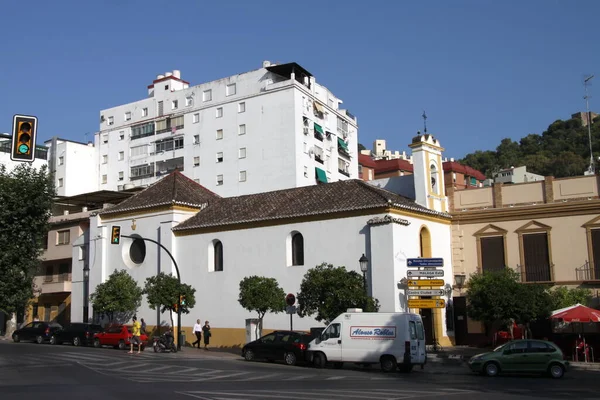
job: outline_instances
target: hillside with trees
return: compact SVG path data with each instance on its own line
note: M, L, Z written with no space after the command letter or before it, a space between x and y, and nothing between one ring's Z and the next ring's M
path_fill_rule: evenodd
M580 119L571 119L566 121L558 120L551 124L546 131L541 134L530 134L517 141L507 138L503 139L498 147L494 150L478 151L466 155L460 162L483 172L486 176L491 178L493 173L501 169L526 165L529 172L546 176L563 177L582 175L589 165L589 151L588 128L583 126ZM600 117L595 117L592 126L592 140L594 157L596 161L600 151Z

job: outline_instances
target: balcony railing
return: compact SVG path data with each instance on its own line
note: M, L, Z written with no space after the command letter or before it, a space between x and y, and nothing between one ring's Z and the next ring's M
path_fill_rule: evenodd
M338 167L338 172L348 177L350 176L349 172L344 170L345 169L339 169Z
M582 266L575 268L576 280L579 281L583 281L600 280L600 268L594 268L587 260Z
M62 274L50 275L45 275L44 278L44 284L57 283L70 282L71 280L71 273L60 273Z
M520 274L521 278L521 282L525 283L538 282L552 282L553 280L551 271L553 270L554 266L553 264L549 264L545 265L528 265L524 267L524 272L522 266L518 265L516 271Z

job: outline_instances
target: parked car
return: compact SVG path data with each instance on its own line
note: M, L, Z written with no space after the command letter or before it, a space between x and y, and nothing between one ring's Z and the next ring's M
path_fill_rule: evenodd
M60 324L53 322L36 321L28 324L21 328L14 331L12 338L14 342L27 341L34 341L39 344L49 341L51 337L54 333L63 328Z
M471 370L488 376L493 377L502 372L513 373L540 373L547 374L556 379L561 378L568 368L569 363L565 358L562 351L554 344L550 342L541 340L515 340L498 347L491 352L480 354L473 357L469 360L468 365Z
M54 332L50 339L50 344L62 344L66 342L71 343L75 346L86 345L91 345L94 339L94 335L103 331L102 327L100 325L87 323L72 323L55 332Z
M299 362L306 362L306 351L309 343L314 337L305 332L289 331L275 331L256 340L248 343L242 349L242 356L248 361L252 361L258 359L265 359L269 361L283 361L288 365L295 365Z
M94 347L111 346L123 350L127 348L131 344L130 339L132 336L132 330L131 326L119 325L113 325L102 332L94 334L94 342L93 340ZM142 333L140 337L142 343L141 350L144 350L149 338L146 334Z

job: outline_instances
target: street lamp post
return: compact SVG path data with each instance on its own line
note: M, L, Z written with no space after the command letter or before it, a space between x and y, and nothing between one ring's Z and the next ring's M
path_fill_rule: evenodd
M368 301L368 295L367 284L366 273L368 269L369 259L365 256L364 252L359 260L360 269L361 269L363 276L363 286L365 293L365 300L363 309L365 312L367 307Z
M464 285L466 279L466 275L464 274L457 274L455 275L454 276L455 280L455 284L456 286L459 290L459 294L461 294L461 291Z

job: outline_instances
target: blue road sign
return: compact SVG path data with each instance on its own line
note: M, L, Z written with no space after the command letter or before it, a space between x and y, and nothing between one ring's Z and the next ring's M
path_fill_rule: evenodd
M410 267L442 267L444 266L444 262L443 258L411 258L407 259L407 266Z

